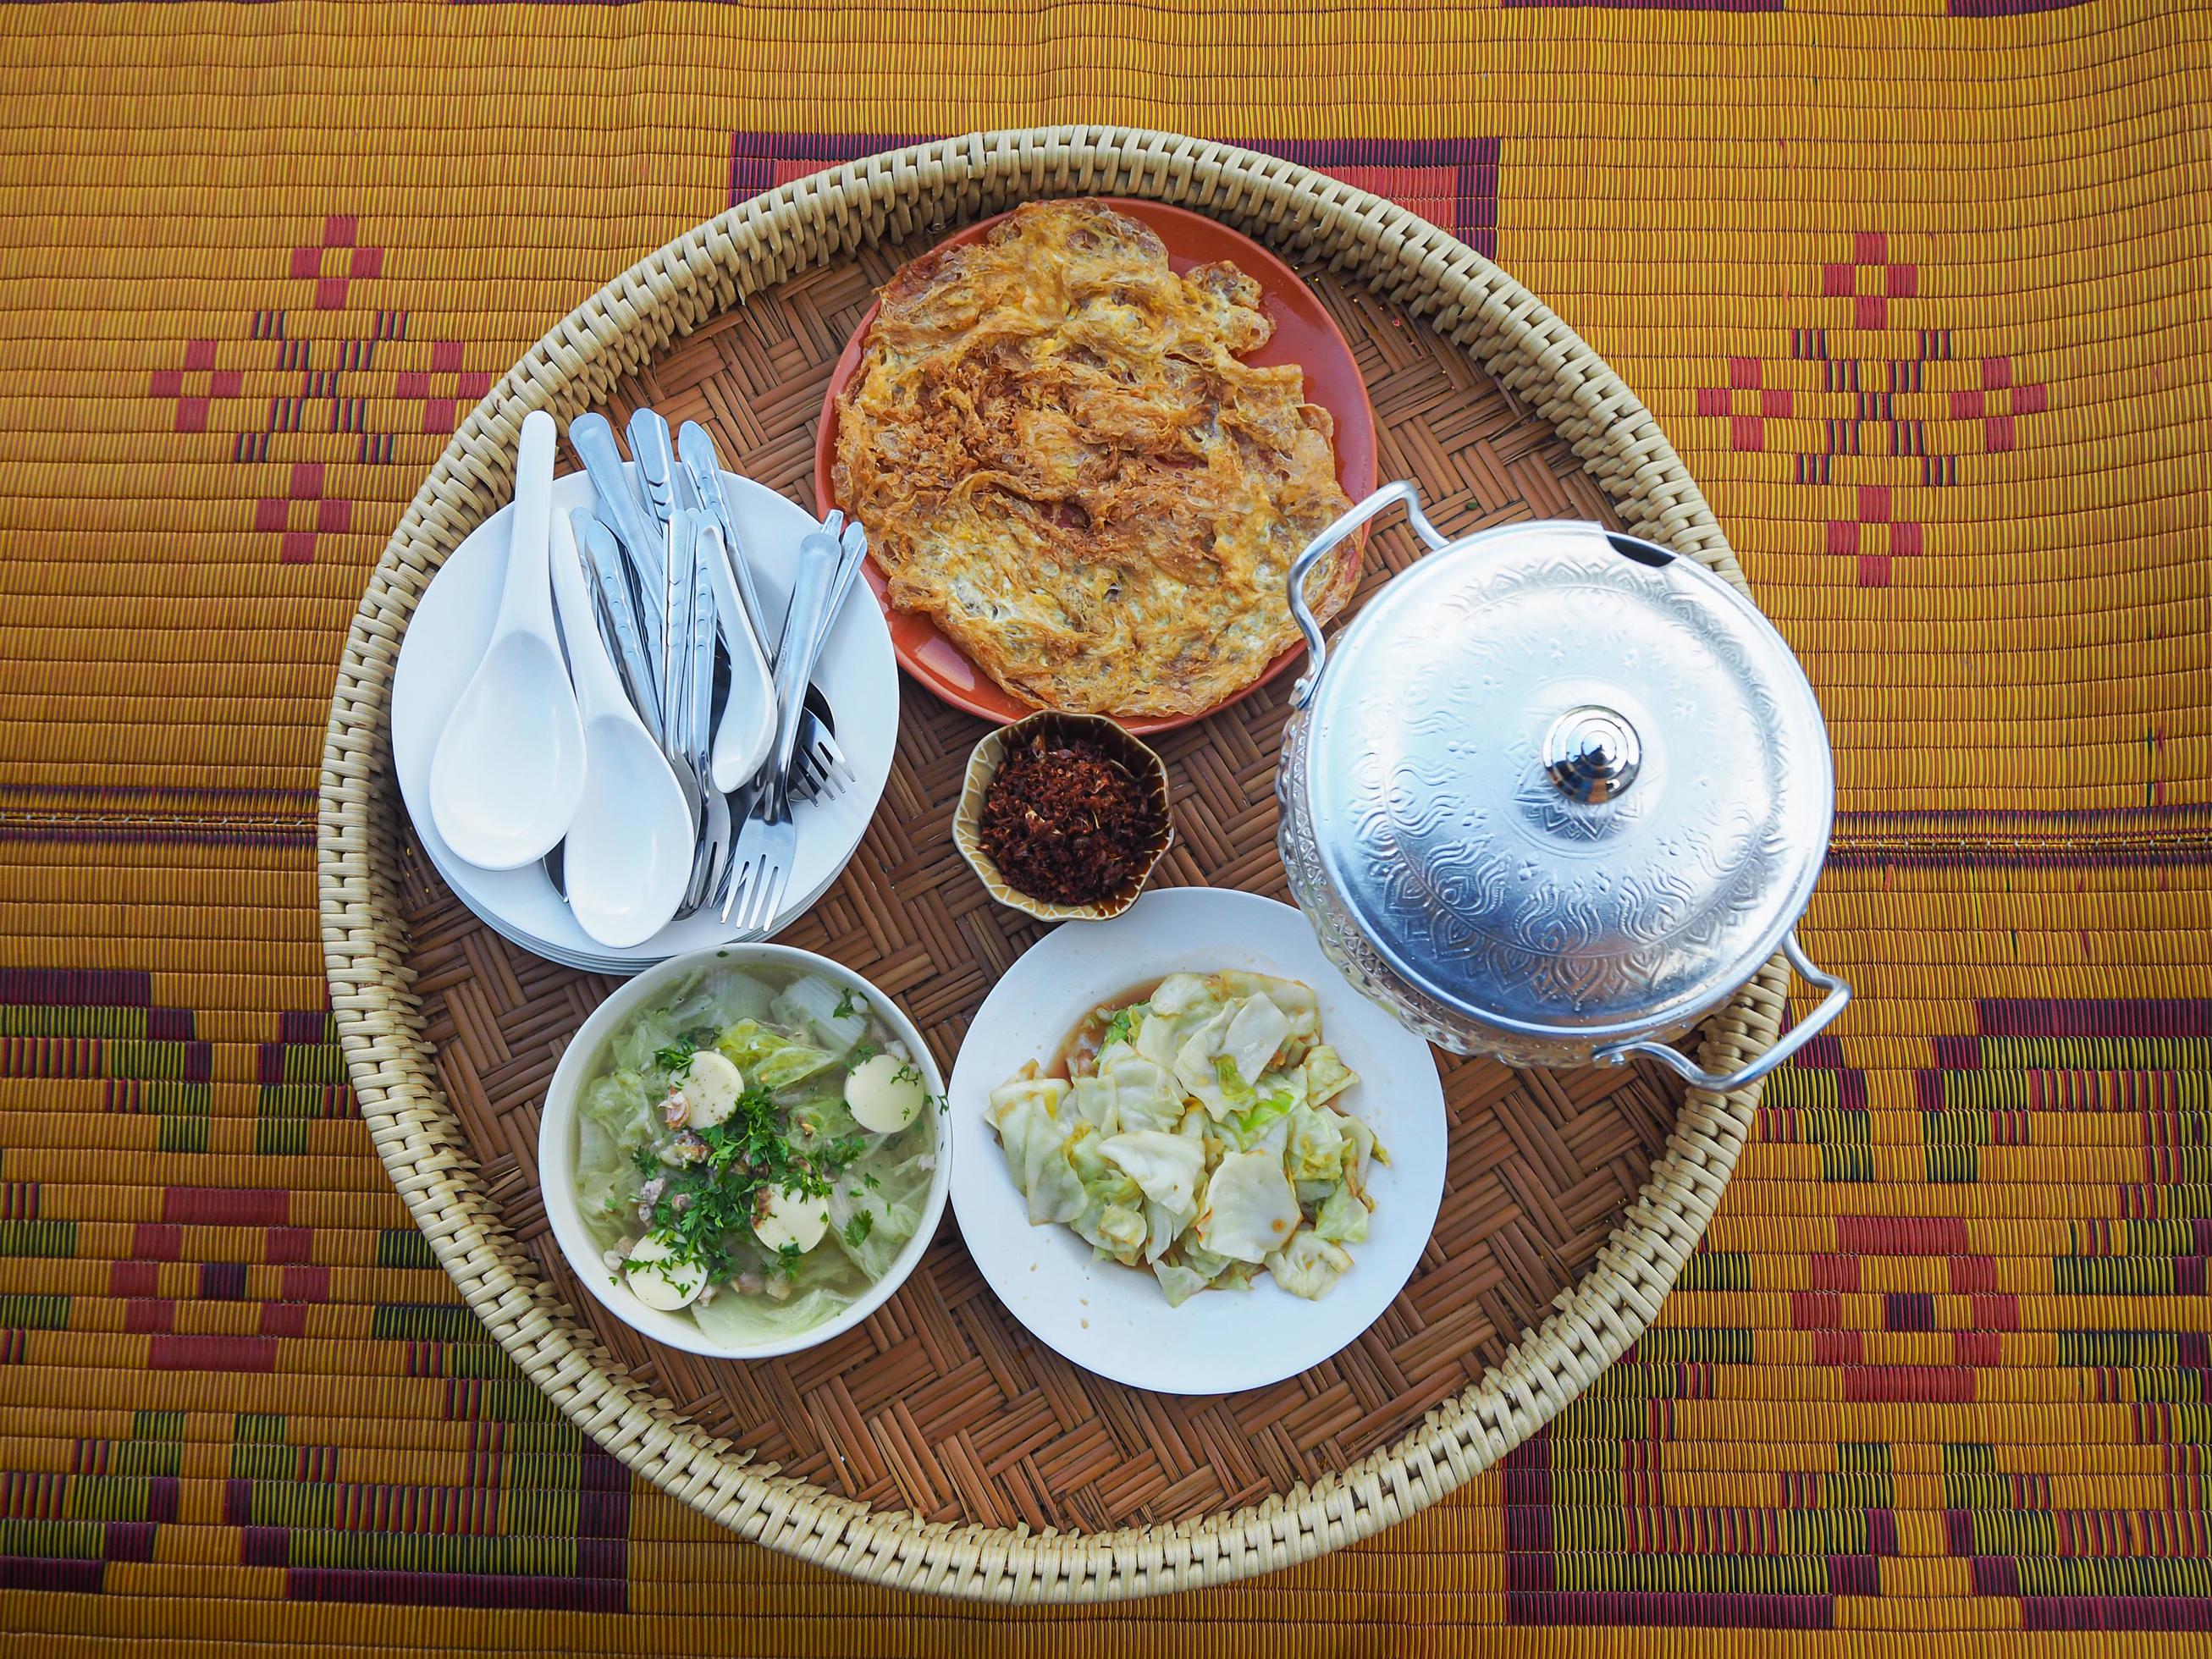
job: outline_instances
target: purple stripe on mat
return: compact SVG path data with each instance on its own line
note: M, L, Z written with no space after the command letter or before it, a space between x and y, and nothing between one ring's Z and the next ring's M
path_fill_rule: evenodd
M1283 141L1231 137L1222 141L1343 178L1348 182L1398 199L1411 198L1416 208L1488 257L1496 255L1500 139L1492 135L1423 140L1335 139ZM932 135L842 135L732 132L729 163L729 203L733 205L808 172L929 140Z
M97 1593L104 1589L104 1560L0 1554L0 1589L18 1589Z
M878 153L929 141L933 135L903 135L769 134L732 132L729 167L729 201L731 205L776 187L779 162L811 162L819 169Z
M2212 1631L2212 1598L2169 1596L2080 1597L2029 1595L2020 1598L2021 1626L2026 1630Z
M615 1563L613 1577L500 1576L416 1572L376 1569L291 1568L285 1577L288 1601L537 1609L599 1613L628 1612L627 1584L622 1563Z
M287 828L276 819L252 827L191 823L179 820L165 824L89 820L40 820L20 817L0 821L0 842L26 844L137 845L158 846L222 846L303 848L313 846L316 832L312 822L302 821Z
M1508 9L1599 9L1635 10L1751 12L1778 12L1784 9L1783 0L1501 0Z
M2212 863L2212 845L2194 844L2178 846L2091 846L2055 847L1837 845L1831 848L1825 861L1828 869L2043 869L2173 867L2198 867Z
M2085 1000L1982 999L1976 1005L1981 1035L1994 1036L2105 1037L2212 1037L2212 1000L2136 999Z
M149 1007L152 1000L151 973L132 970L59 969L17 968L0 969L0 1005L75 1006Z
M1830 1596L1734 1592L1606 1591L1599 1590L1517 1593L1509 1589L1506 1599L1508 1624L1523 1626L1565 1626L1569 1625L1739 1628L1827 1629L1835 1626L1833 1601Z
M1931 808L1840 811L1834 817L1838 833L1860 826L1903 823L1944 824L1961 830L1997 823L2119 829L2129 826L2157 823L2191 823L2212 822L2212 802L2069 809L1992 808Z
M0 799L16 797L49 798L86 797L91 798L147 797L227 800L283 799L313 805L319 792L313 788L173 785L137 783L114 785L89 782L48 783L17 782L0 785Z

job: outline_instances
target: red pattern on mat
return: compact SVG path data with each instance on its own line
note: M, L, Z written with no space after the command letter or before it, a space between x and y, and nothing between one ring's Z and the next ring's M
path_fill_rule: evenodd
M1876 231L1855 234L1850 257L1821 264L1817 295L1833 303L1825 325L1791 330L1788 358L1770 362L1754 355L1727 358L1724 382L1697 390L1696 414L1729 421L1729 447L1741 453L1768 451L1770 421L1819 422L1818 447L1792 451L1796 483L1826 487L1874 474L1884 481L1858 483L1853 514L1826 518L1826 553L1856 560L1858 586L1881 589L1891 585L1893 559L1920 556L1926 549L1923 520L1895 515L1899 498L1916 488L1946 488L1957 483L1959 447L1940 430L1931 437L1929 420L1981 423L1981 453L2005 453L2015 448L2017 417L2044 413L2051 406L2047 384L2016 384L2011 356L1982 356L1977 371L1950 369L1955 356L1953 329L1918 326L1921 270L1917 263L1893 259L1887 234ZM1805 374L1790 364L1816 362L1818 386L1800 392Z
M421 346L410 340L411 313L360 303L386 274L387 247L362 242L357 215L327 216L319 240L293 246L276 305L255 308L239 335L229 339L193 338L184 344L179 367L153 373L148 395L174 403L174 429L192 434L231 427L233 463L262 468L274 487L255 498L252 529L274 539L280 563L311 563L321 538L354 531L356 501L326 492L334 465L390 464L394 434L403 432L441 435L455 430L462 410L487 395L496 376L489 370L465 368L468 345L458 338L429 342L426 365ZM419 416L381 426L371 405L387 399L419 407ZM356 331L331 338L325 325L301 319L331 312L349 317ZM249 391L266 396L260 425L255 427L243 408Z

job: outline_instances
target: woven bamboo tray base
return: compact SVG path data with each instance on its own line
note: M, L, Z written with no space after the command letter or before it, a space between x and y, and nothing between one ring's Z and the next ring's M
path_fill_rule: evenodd
M1386 1445L1480 1376L1588 1266L1639 1187L1674 1117L1681 1086L1662 1071L1514 1072L1492 1061L1440 1056L1452 1125L1443 1212L1412 1282L1365 1336L1333 1360L1275 1387L1220 1398L1152 1395L1092 1376L1032 1340L982 1283L949 1215L921 1268L878 1315L835 1343L784 1358L744 1364L707 1361L641 1338L576 1285L545 1221L532 1164L542 1093L569 1035L613 982L533 959L477 921L440 882L410 839L409 920L441 1080L461 1115L505 1221L622 1366L712 1433L842 1496L935 1520L1085 1531L1196 1517L1286 1492ZM835 888L781 939L842 960L898 998L948 1070L970 1018L998 975L1045 930L990 899L954 848L949 829L968 750L988 727L908 684L892 779L861 848ZM1353 348L1375 397L1384 476L1417 476L1441 523L1457 528L1544 516L1613 517L1557 434L1415 321L1351 283L1308 273ZM619 426L639 403L708 424L729 465L809 501L815 422L830 368L878 283L933 233L805 275L712 322L617 390L605 409ZM1276 857L1273 774L1288 680L1159 744L1171 769L1180 837L1158 880L1288 895ZM1418 544L1401 528L1371 545L1363 598L1413 557ZM966 1156L994 1157L987 1138L969 1138Z

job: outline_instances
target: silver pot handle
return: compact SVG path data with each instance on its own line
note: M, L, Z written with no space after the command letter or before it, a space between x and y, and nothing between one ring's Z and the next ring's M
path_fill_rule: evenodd
M1409 520L1431 550L1441 550L1449 540L1435 528L1422 509L1417 485L1408 479L1382 485L1322 532L1295 560L1287 576L1288 606L1306 641L1310 664L1294 688L1291 706L1302 708L1309 702L1327 658L1321 625L1306 602L1304 591L1306 580L1317 563L1351 534L1395 502L1404 501Z
M1725 1094L1759 1080L1794 1055L1805 1043L1831 1023L1851 999L1852 989L1845 981L1817 967L1804 953L1793 932L1784 940L1783 950L1790 963L1804 979L1827 992L1822 1002L1759 1058L1733 1074L1719 1077L1704 1071L1676 1048L1651 1040L1638 1040L1601 1048L1592 1056L1596 1064L1620 1065L1632 1054L1642 1054L1660 1060L1693 1085Z

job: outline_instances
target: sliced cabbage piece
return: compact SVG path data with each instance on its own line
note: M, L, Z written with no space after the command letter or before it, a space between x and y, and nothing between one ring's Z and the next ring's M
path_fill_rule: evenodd
M1237 970L1226 970L1212 976L1219 995L1227 1000L1264 994L1289 1018L1293 1034L1310 1042L1319 1036L1320 1018L1317 996L1310 987L1300 981Z
M1334 1047L1322 1043L1312 1048L1306 1055L1302 1068L1304 1075L1306 1103L1321 1106L1358 1082L1358 1076L1345 1065Z
M1152 1013L1173 1019L1216 1000L1206 977L1188 972L1167 975L1152 992L1147 1002Z
M1285 1151L1286 1171L1294 1182L1336 1181L1342 1173L1346 1139L1340 1126L1346 1121L1331 1109L1299 1107L1291 1115L1291 1125Z
M1197 1225L1200 1240L1212 1253L1234 1260L1256 1264L1288 1241L1301 1218L1297 1200L1279 1160L1261 1151L1226 1154L1209 1179Z
M1144 1249L1147 1262L1157 1261L1170 1249L1194 1218L1191 1212L1176 1212L1157 1202L1148 1200L1144 1206L1148 1234Z
M1238 1005L1220 1040L1218 1057L1233 1064L1237 1078L1254 1083L1270 1068L1277 1052L1290 1032L1290 1022L1280 1008L1264 994L1255 994Z
M1208 1288L1208 1277L1187 1266L1154 1259L1151 1265L1171 1307L1179 1306L1191 1297Z
M868 1000L865 993L831 982L816 975L806 975L794 981L775 998L771 1008L775 1019L793 1031L809 1030L819 1037L821 1046L834 1056L842 1057L866 1035Z
M1227 1119L1224 1126L1228 1137L1241 1150L1254 1150L1271 1138L1272 1127L1291 1115L1298 1109L1293 1097L1286 1092L1265 1097ZM1278 1147L1283 1141L1276 1138Z
M1255 1094L1262 1098L1276 1095L1288 1095L1296 1107L1310 1104L1305 1077L1302 1066L1264 1073L1255 1085Z
M1345 1181L1353 1192L1364 1197L1366 1192L1366 1178L1370 1163L1381 1149L1373 1131L1362 1120L1348 1114L1340 1114L1340 1127L1345 1138L1343 1161Z
M786 1089L835 1063L835 1056L826 1050L798 1042L752 1019L741 1020L724 1031L715 1045L719 1051L742 1072L753 1085L772 1092Z
M1115 1085L1110 1079L1096 1074L1074 1078L1070 1099L1077 1114L1103 1133L1111 1135L1119 1132L1119 1115L1116 1105Z
M1181 1135L1150 1130L1121 1134L1104 1140L1099 1148L1101 1156L1128 1174L1140 1187L1147 1199L1187 1218L1196 1214L1197 1188L1204 1173L1203 1146Z
M1218 1121L1233 1108L1223 1079L1215 1064L1223 1036L1233 1015L1231 1009L1218 1010L1188 1035L1175 1054L1172 1069L1186 1094L1200 1101Z
M1302 1231L1266 1260L1269 1272L1284 1290L1305 1299L1317 1300L1327 1295L1353 1263L1351 1255L1312 1231Z
M1132 1051L1119 1054L1099 1075L1111 1085L1116 1126L1108 1133L1126 1132L1147 1128L1173 1131L1184 1113L1183 1096L1176 1079L1164 1066Z
M1042 1133L1056 1144L1060 1133L1054 1115L1054 1108L1070 1086L1062 1079L1015 1078L990 1092L986 1116L998 1133L1017 1184L1026 1189L1024 1172L1029 1165L1030 1139Z
M1023 1186L1027 1197L1029 1219L1033 1225L1054 1224L1073 1224L1083 1215L1088 1200L1083 1183L1064 1151L1055 1145L1045 1146L1033 1161Z
M1142 1213L1119 1204L1104 1207L1097 1228L1098 1237L1093 1243L1126 1265L1135 1266L1146 1243L1148 1230Z
M1352 1191L1348 1185L1340 1184L1333 1188L1320 1204L1314 1224L1314 1231L1325 1240L1340 1244L1360 1243L1368 1237L1370 1209L1367 1202Z

